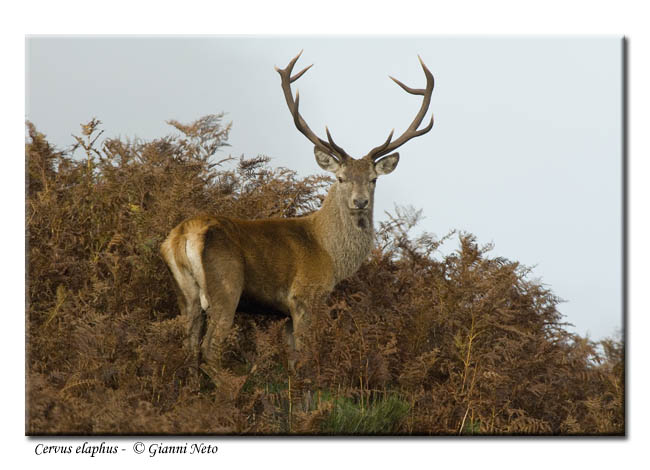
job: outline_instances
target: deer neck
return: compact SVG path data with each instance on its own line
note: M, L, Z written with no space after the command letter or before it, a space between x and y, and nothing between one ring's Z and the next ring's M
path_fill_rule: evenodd
M332 258L334 266L336 283L355 273L369 254L374 244L373 209L372 205L363 217L351 213L344 198L340 195L338 182L331 186L320 210L313 215L316 236L319 242Z

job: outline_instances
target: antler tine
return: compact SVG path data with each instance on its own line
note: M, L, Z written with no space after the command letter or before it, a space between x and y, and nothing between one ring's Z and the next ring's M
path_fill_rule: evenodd
M295 64L302 54L304 50L303 48L294 58L291 59L289 63L285 69L280 69L279 67L275 66L275 70L279 72L282 76L282 74L290 75L291 72Z
M391 76L389 76L389 78L399 85L399 86L407 92L411 94L418 95L424 95L425 93L425 89L416 89L409 87L397 79Z
M392 80L408 93L415 95L419 95L424 96L420 109L411 124L401 136L396 140L391 142L393 133L392 130L386 142L379 146L374 148L368 153L367 158L376 160L399 147L411 139L427 133L431 130L434 121L432 116L430 122L424 129L417 130L427 112L430 104L432 92L434 87L434 78L432 74L426 66L418 54L418 58L423 69L426 79L426 87L417 89L409 87L400 81L393 77L389 76Z
M336 151L344 157L344 159L348 157L345 151L335 143L331 135L327 126L325 128L327 137L330 144Z
M390 144L392 137L394 133L394 129L392 129L388 136L388 137L384 143L379 146L376 147L371 150L368 155L373 155L377 154L381 152Z
M292 83L297 80L315 64L311 64L295 75L290 78L289 82Z
M297 90L296 94L295 101L291 89L291 83L297 80L313 66L313 63L291 77L292 70L303 51L301 49L300 53L291 60L285 69L281 69L276 66L275 69L281 76L281 84L287 104L292 115L296 128L312 142L317 146L337 156L343 160L350 158L342 148L335 144L328 130L327 134L329 142L322 139L313 132L299 113L299 94Z

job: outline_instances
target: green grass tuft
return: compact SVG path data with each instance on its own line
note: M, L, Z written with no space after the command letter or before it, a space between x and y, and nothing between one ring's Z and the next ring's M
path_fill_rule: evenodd
M348 398L337 398L334 407L322 424L322 431L327 434L393 434L399 431L401 424L408 414L411 406L394 393L384 398L378 399L365 406Z

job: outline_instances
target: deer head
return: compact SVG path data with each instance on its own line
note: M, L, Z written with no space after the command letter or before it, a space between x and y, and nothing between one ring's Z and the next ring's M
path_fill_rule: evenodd
M327 141L320 138L311 130L299 112L299 92L294 98L290 85L302 76L313 64L292 76L292 70L303 51L301 51L284 69L276 68L281 77L281 83L285 98L297 129L315 145L314 150L317 163L323 169L336 175L336 194L339 199L339 206L347 209L351 215L358 220L358 228L365 229L371 224L374 199L374 191L378 176L390 173L395 169L399 161L399 153L393 151L411 139L429 132L433 125L433 115L427 127L417 130L428 110L434 85L434 77L418 55L420 62L426 77L426 87L422 89L410 88L395 78L389 77L408 93L423 96L421 107L410 125L399 138L393 140L394 128L384 143L372 149L363 157L356 159L352 157L342 148L335 143L327 127L325 128Z

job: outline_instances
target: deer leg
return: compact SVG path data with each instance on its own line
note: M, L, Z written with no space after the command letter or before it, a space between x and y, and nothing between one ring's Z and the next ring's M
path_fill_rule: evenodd
M309 323L309 313L306 304L296 298L292 303L293 305L290 310L291 314L294 346L296 351L301 351L304 344L304 334Z
M184 275L180 272L173 273L173 283L177 296L177 300L181 315L185 323L186 334L184 342L186 348L192 356L198 360L199 347L200 337L204 322L204 316L202 312L199 294L199 287L189 274Z
M186 321L186 344L191 354L198 359L199 348L201 332L204 324L204 317L198 295L198 286L196 286L196 295L195 295L186 299L186 309L185 313Z
M221 356L223 342L230 332L244 284L243 263L225 254L212 251L205 255L204 263L206 286L205 298L209 304L206 311L207 321L207 328L201 344L201 351L203 363L202 368L209 375L214 378L221 367Z
M201 351L203 364L203 369L209 369L213 371L218 371L221 367L222 346L231 329L238 301L235 301L209 307L207 314L207 327L205 335L201 344Z
M293 324L292 320L289 320L284 326L284 331L285 339L290 351L295 351L296 349L293 331Z
M296 344L293 329L293 321L291 320L285 323L284 333L286 342L288 346L288 367L290 372L295 373L295 363L296 361L294 357L296 352Z
M287 341L289 344L291 353L296 353L301 351L304 346L304 334L307 330L309 325L310 315L309 310L305 302L299 297L295 295L290 297L290 304L289 306L291 318L291 331L287 328L286 333ZM290 356L295 355L290 353L289 368L292 372L295 372L296 359Z

